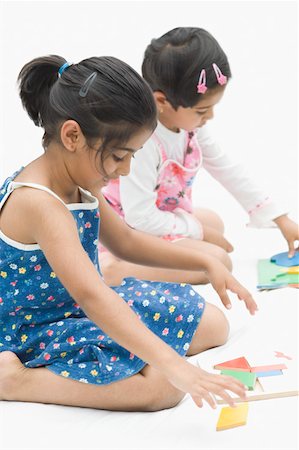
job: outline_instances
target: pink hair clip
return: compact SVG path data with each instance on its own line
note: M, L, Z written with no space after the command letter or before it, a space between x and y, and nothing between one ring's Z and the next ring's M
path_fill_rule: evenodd
M227 82L227 77L224 75L222 73L218 66L214 63L212 64L218 83L221 85L225 85Z
M197 93L203 94L207 91L206 80L206 73L205 69L202 69L200 74L197 86Z

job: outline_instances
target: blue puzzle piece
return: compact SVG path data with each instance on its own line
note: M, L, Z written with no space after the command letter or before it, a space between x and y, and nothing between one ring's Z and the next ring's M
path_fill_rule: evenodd
M269 371L257 372L255 373L257 378L261 377L265 377L281 375L283 374L282 371L283 370L271 370L273 371Z
M271 257L271 262L273 262L277 265L286 267L290 267L299 265L299 252L297 251L296 251L294 256L291 258L288 257L288 252L285 252L277 254Z

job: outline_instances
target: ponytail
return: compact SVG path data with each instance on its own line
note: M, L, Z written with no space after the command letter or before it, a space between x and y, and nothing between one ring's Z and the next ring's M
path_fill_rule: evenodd
M43 127L44 125L44 117L49 101L50 90L56 81L57 81L59 68L66 62L64 58L56 55L52 55L44 57L40 57L33 60L25 65L20 72L18 77L20 97L24 108L36 126Z

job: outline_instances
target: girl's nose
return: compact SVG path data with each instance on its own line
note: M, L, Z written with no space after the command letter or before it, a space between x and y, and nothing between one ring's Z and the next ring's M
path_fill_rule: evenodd
M211 108L206 112L205 116L206 120L210 120L213 119L214 116L214 112L213 108Z
M130 166L131 160L127 160L127 161L124 160L121 165L118 169L117 172L119 176L127 176L130 172Z

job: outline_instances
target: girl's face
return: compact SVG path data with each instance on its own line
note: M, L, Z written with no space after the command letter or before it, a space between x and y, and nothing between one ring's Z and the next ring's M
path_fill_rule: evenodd
M101 187L107 185L109 181L119 178L119 176L125 176L129 174L131 161L137 151L142 148L145 142L150 138L152 131L146 130L141 130L138 134L134 135L125 145L111 149L108 154L104 157L102 162L99 154L96 158L96 163L98 182Z
M159 119L164 126L174 131L178 131L179 129L183 129L187 131L191 131L197 128L199 128L206 124L206 122L214 117L214 106L219 103L224 93L224 88L216 88L202 96L201 100L193 107L178 107L176 111L169 102L166 102L166 106L162 107L160 106L158 110L160 111L159 115Z
M134 155L144 144L150 137L153 131L144 128L140 130L129 139L125 145L120 145L109 149L103 156L97 151L101 146L101 141L100 139L91 146L88 145L79 125L75 120L66 120L61 127L60 136L63 147L63 152L60 145L50 144L45 155L49 158L51 154L55 154L56 160L60 158L61 164L55 163L55 171L59 180L65 178L64 189L72 193L74 187L80 186L84 189L93 191L93 189L98 190L107 185L109 181L129 174L131 160Z

